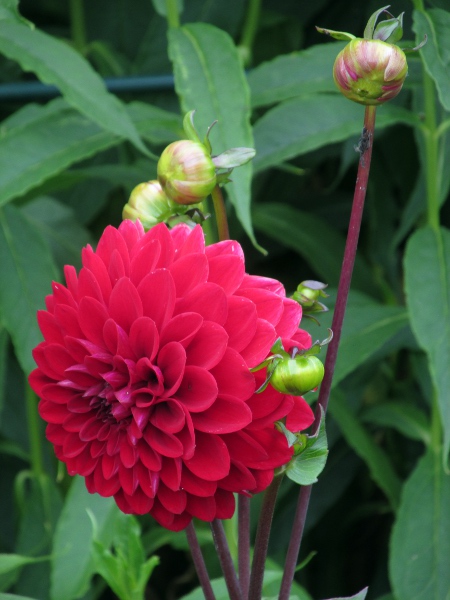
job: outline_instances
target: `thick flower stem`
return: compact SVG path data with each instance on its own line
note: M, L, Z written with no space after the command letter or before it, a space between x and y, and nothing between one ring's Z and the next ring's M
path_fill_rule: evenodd
M27 414L29 441L30 445L31 463L32 472L37 477L43 474L44 470L43 468L42 449L40 426L41 422L37 409L37 397L27 382L25 388Z
M248 597L248 594L250 582L250 498L243 495L239 495L238 500L238 557L239 579L244 599Z
M204 594L205 600L215 600L215 597L206 567L198 540L196 534L194 526L191 522L186 529L186 534L192 557L200 583Z
M248 599L251 600L260 600L262 593L265 564L269 540L270 532L277 495L282 479L282 475L277 475L265 492L258 523L252 566Z
M211 528L217 555L219 559L229 595L230 600L243 600L241 589L234 567L231 555L228 546L222 522L216 518L211 524Z
M220 241L228 240L230 236L229 235L229 231L226 212L225 203L223 197L222 191L219 185L216 185L213 190L211 194L213 201L214 210L215 212L219 238Z
M167 20L169 28L176 28L180 26L180 22L178 10L177 0L165 0Z
M83 53L87 43L85 27L84 8L84 0L70 0L70 15L71 33L72 41L76 49L81 53Z
M360 155L357 177L343 261L332 324L333 338L328 347L325 363L325 375L321 385L313 428L314 433L320 424L321 412L320 407L326 412L328 404L341 334L356 254L371 162L376 111L376 106L366 106L363 131L358 148ZM278 600L288 600L293 579L305 523L311 490L311 486L303 486L300 491L296 514L294 518L293 530L286 558L285 567Z

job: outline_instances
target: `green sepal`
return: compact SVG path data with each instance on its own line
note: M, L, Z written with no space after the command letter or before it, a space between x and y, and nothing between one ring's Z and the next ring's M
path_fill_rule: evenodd
M316 26L316 30L320 33L324 34L328 36L332 37L337 40L348 41L352 41L350 40L356 39L356 36L346 32L336 31L328 29L323 28Z
M195 142L202 144L202 142L195 128L194 123L194 116L196 111L192 110L187 113L186 114L183 119L183 128L188 139Z
M419 50L427 43L428 37L425 33L423 41L418 45L412 48L402 48L402 50L405 54L408 53L415 52Z
M212 158L212 160L217 169L227 169L227 170L235 168L245 164L254 158L256 152L253 148L240 147L229 149L218 155Z
M232 169L230 169L225 172L216 174L216 181L218 185L223 185L232 181L232 180L229 176L231 173Z
M285 472L289 479L300 485L310 485L317 482L319 474L323 471L326 463L328 452L328 447L325 426L325 413L320 406L321 414L320 424L317 432L314 435L298 434L298 447L294 442L294 456L287 466Z
M374 32L376 23L380 14L387 10L391 6L389 5L381 8L374 12L369 19L365 28L363 35L364 39L369 39L369 40L373 39Z
M403 34L403 17L404 13L400 13L399 17L386 20L378 24L375 30L373 35L373 39L377 39L385 42L394 44L402 38Z
M212 123L208 128L205 137L203 141L204 146L206 147L210 155L211 153L212 155L212 146L210 141L209 138L210 133L212 129L218 122L218 120L216 120L212 122Z
M298 439L298 435L297 435L286 428L285 424L281 421L276 421L275 423L275 427L285 435L288 445L288 447L292 447L296 443Z

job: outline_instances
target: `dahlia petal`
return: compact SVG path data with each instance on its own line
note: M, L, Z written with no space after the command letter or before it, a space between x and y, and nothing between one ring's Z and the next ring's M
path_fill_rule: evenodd
M232 460L236 462L245 461L245 466L258 468L259 465L263 466L264 462L269 458L268 452L265 449L265 447L271 450L271 446L263 446L254 439L253 433L250 435L244 431L243 431L233 433L224 435L223 439L226 444Z
M63 459L66 463L69 474L78 474L85 477L92 473L96 467L99 459L94 459L90 456L89 447L85 446L84 450L74 458L68 458L65 454Z
M183 450L182 459L188 459L192 457L195 451L195 433L193 424L191 416L187 408L183 407L185 414L185 420L186 418L185 427L181 431L177 433L177 437L183 446Z
M60 327L54 315L44 310L38 310L37 313L37 318L38 324L44 338L48 342L52 342L60 344L63 344L63 335Z
M268 487L272 481L274 477L274 469L268 469L266 470L252 470L252 473L255 478L256 483L254 488L249 491L254 494L258 493L262 491Z
M144 439L154 450L164 456L174 458L182 456L183 452L183 448L182 444L176 436L172 434L166 433L154 427L153 425L149 424L144 432Z
M43 386L38 394L42 398L54 402L58 404L66 404L77 392L72 391L68 388L64 388L57 384L52 383Z
M239 295L247 298L254 302L257 312L258 317L267 321L275 326L279 321L283 313L283 298L268 290L256 288L239 289L237 293Z
M38 405L38 410L40 415L47 423L62 424L67 416L68 412L66 407L63 405L53 403L45 400L41 400Z
M108 226L103 233L97 246L96 253L101 258L108 270L109 270L110 265L113 255L116 255L116 261L119 254L123 265L129 264L129 254L127 245L123 237L118 230L111 226Z
M167 510L161 503L156 496L151 510L151 514L154 519L162 526L168 529L174 530L172 528L175 521L175 516L173 512ZM189 515L189 521L191 518Z
M170 232L174 243L177 260L186 255L198 253L204 253L205 249L205 244L204 233L200 225L196 225L192 230L189 227L182 224L182 226L175 227Z
M162 348L161 347L158 357L158 366L163 375L164 385L164 396L168 397L178 390L184 374L186 361L186 351L180 343L176 342L171 342Z
M135 491L133 495L129 495L124 491L119 489L119 491L114 496L116 502L121 511L127 514L136 514L140 515L149 513L153 506L154 500L150 498L138 487Z
M133 415L133 418L140 432L143 432L149 420L150 412L150 407L138 407L134 406L130 408ZM184 417L183 420L184 422Z
M53 381L38 368L31 372L28 378L29 383L34 392L40 397L42 397L42 392L45 386L50 384L54 384ZM34 350L33 355L34 357Z
M63 423L63 428L68 432L79 433L85 423L96 417L94 411L91 415L72 413L66 413L66 418Z
M211 321L204 321L193 340L188 344L186 355L186 365L193 365L209 369L217 365L222 358L227 347L228 335L223 327Z
M232 396L242 400L246 400L252 395L255 390L255 380L253 375L249 370L247 365L240 354L228 347L223 358L217 366L213 368L210 372L216 380L220 396Z
M103 424L97 417L98 416L94 416L90 419L85 421L84 425L82 427L79 432L80 440L84 442L88 442L97 438L98 433L100 429Z
M252 421L248 426L248 430L257 430L273 426L275 422L285 417L293 407L294 403L294 396L275 393L278 397L272 411L269 411L270 403L261 398L261 404L265 404L267 412L265 415L260 410L261 417L257 418L254 413ZM248 405L252 408L259 402L257 397L252 405L248 400ZM256 396L260 396L263 394L259 394Z
M99 302L103 303L103 295L99 285L95 277L91 271L83 267L80 271L78 282L77 298L79 302L84 296L92 297L99 301Z
M105 453L105 444L97 439L94 439L88 446L91 457L95 459L101 456Z
M124 329L111 318L106 320L103 329L104 346L109 350L110 354L114 356L118 355L124 359L134 359L136 358L131 346L128 336Z
M51 343L44 346L44 357L47 362L58 375L58 379L64 375L65 370L72 366L74 363L73 359L67 351L64 346L59 344Z
M77 275L76 270L72 265L65 265L63 270L67 286L68 289L74 298L78 297L77 296L78 284L78 279Z
M127 436L123 436L121 441L120 448L120 459L125 468L131 469L135 464L138 458L138 453L137 448L130 443Z
M246 289L251 289L255 288L262 289L272 292L281 297L285 297L285 289L283 285L277 280L271 278L246 274L244 278L240 287L241 290Z
M286 351L290 351L292 348L296 347L300 349L309 349L312 344L312 339L310 334L304 330L299 329L292 335L290 340L283 339L283 344L286 350Z
M233 494L224 490L218 489L214 497L216 504L216 519L230 519L233 515L235 511L235 499Z
M171 234L169 230L165 224L162 223L150 229L145 235L146 240L150 241L155 239L158 240L161 246L161 253L155 268L161 269L162 268L169 268L173 261L174 257L174 246Z
M138 318L143 316L142 302L136 288L131 281L127 277L123 277L115 285L111 293L109 304L109 311L111 318L115 321L128 333L133 322Z
M79 455L86 447L86 443L80 440L79 434L68 434L65 438L63 444L63 453L65 457L69 458L73 458Z
M81 329L87 339L104 348L103 333L103 329L105 322L109 317L105 306L93 298L85 297L80 300L78 316Z
M258 318L256 329L254 336L248 345L239 352L246 362L249 368L252 368L261 363L266 358L277 338L276 332L273 326L265 320Z
M194 455L191 459L184 460L184 463L190 471L202 479L209 481L216 481L223 478L229 473L230 463L230 455L226 444L218 435L200 432L196 432L196 447Z
M93 472L88 478L94 481L95 490L103 497L108 497L112 496L117 493L120 488L120 482L118 476L113 476L108 479L104 477L101 467L97 466Z
M135 466L136 472L140 487L144 494L150 498L154 498L158 490L159 484L159 473L149 472L141 462L137 462Z
M203 322L203 318L199 314L192 312L185 312L174 317L169 321L161 332L160 345L162 347L172 341L176 341L182 344L185 349L194 337L200 328Z
M101 466L103 476L106 480L110 479L118 473L120 462L118 454L112 457L106 453L102 455Z
M150 422L156 427L167 433L177 433L185 426L185 413L184 411L178 402L171 400L160 402L154 405L150 418ZM149 408L147 412L151 412Z
M222 489L233 492L238 492L252 490L256 485L256 481L250 470L243 464L235 461L231 461L230 473L218 483L220 489Z
M181 459L171 459L163 457L161 470L160 475L161 479L168 488L175 491L181 488L181 481L182 463Z
M157 472L161 469L162 461L160 454L155 451L144 439L143 439L138 442L137 449L141 460L143 464L148 470Z
M55 304L59 304L68 305L73 308L77 308L77 304L74 298L69 290L65 286L61 284L56 282L52 282L53 299Z
M288 462L292 456L293 448L288 446L285 435L281 432L274 428L265 428L265 429L251 432L254 442L257 442L262 448L270 448L270 453L267 460L262 465L256 462L252 464L247 461L247 466L251 468L261 468L265 469L270 468L276 468L281 466Z
M184 468L181 473L181 480L180 484L182 488L186 490L187 493L202 497L212 496L217 490L217 481L208 481L199 477L195 475L190 471L188 469Z
M143 311L144 316L150 317L155 323L160 332L165 324L172 316L175 304L175 285L169 271L165 269L159 269L148 274L140 283L137 289L142 301Z
M298 328L302 315L302 307L295 301L288 298L283 298L283 312L279 321L276 326L277 336L282 338L294 335Z
M83 414L91 411L92 409L91 402L91 398L87 397L80 396L79 394L75 394L67 401L67 408L69 412L74 413Z
M219 434L226 433L230 433L242 429L252 421L252 414L250 408L242 401L238 400L233 397L224 397L219 396L211 407L202 412L192 414L192 418L195 429L200 431Z
M107 269L103 261L92 249L89 245L82 250L82 262L84 266L84 269L88 269L94 276L101 290L103 301L107 303L112 289L111 282Z
M83 362L88 372L94 377L100 379L103 373L108 372L111 368L111 358L110 354L104 353L94 356L86 356ZM90 395L94 395L95 392L99 393L103 387L103 382L99 382L98 384L93 386L90 390L85 391Z
M77 310L71 306L59 304L55 306L54 313L55 318L61 329L65 334L74 338L79 338L84 337L80 327Z
M224 325L228 314L227 307L227 298L222 288L215 284L207 282L203 284L198 285L185 296L176 301L174 313L176 315L185 312L196 312L202 316L205 320L214 321L220 325Z
M161 243L157 240L151 240L150 242L140 246L138 251L134 250L130 265L130 278L133 284L136 286L150 273L154 271L159 259L161 251Z
M248 299L241 296L232 296L228 298L228 315L224 327L229 336L228 346L239 352L249 344L256 332L257 318L256 308L253 302Z
M47 440L56 445L62 446L64 439L67 434L64 429L61 425L53 424L47 424L45 432Z
M125 493L130 496L136 491L138 485L138 481L135 470L131 468L126 467L123 463L120 463L118 472L120 484L121 487Z
M192 366L186 366L183 379L173 398L179 402L183 406L191 412L200 412L210 407L217 398L218 388L216 381L212 374L208 371L200 367Z
M158 498L161 503L166 509L174 514L181 514L185 510L187 501L187 496L185 490L172 491L161 482L158 489Z
M218 284L225 292L227 296L233 294L239 287L245 275L245 268L243 256L231 255L221 255L209 259L209 274L208 281Z
M244 254L241 245L237 241L233 240L226 240L210 245L205 248L205 253L210 260L218 256L235 256L244 259Z
M121 234L127 245L128 250L130 253L132 249L140 239L144 236L145 232L140 222L140 221L133 222L133 221L127 219L127 220L122 221L118 228L119 233Z
M121 434L117 427L111 428L110 436L107 441L106 451L110 456L114 456L120 452Z
M295 432L301 431L309 427L314 422L314 414L311 408L303 397L295 396L297 397L293 397L294 404L292 409L287 416L286 421L286 426L290 431Z
M216 515L216 503L214 497L200 497L189 494L187 497L186 511L192 515L192 516L208 522L212 521Z
M66 335L64 338L64 344L67 350L70 354L76 363L83 363L85 358L89 353L89 352L83 340Z
M133 322L130 329L129 339L130 345L137 359L145 357L152 361L155 357L159 347L159 335L154 321L148 317L140 317Z
M203 254L189 254L175 261L169 268L175 284L177 297L181 297L188 293L198 285L204 283L208 280L208 275L209 271L207 257Z
M76 364L66 369L66 380L60 381L60 385L64 385L68 387L72 387L80 389L87 389L97 384L98 380L90 374L87 368L83 365L78 365Z
M60 378L57 371L56 372L51 363L49 363L45 356L45 351L47 344L46 342L41 342L32 352L33 357L38 367L44 375L53 380L57 380Z

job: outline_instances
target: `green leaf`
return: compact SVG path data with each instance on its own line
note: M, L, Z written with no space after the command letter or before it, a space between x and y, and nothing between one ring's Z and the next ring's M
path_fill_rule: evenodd
M408 241L405 257L405 289L412 329L420 346L428 355L432 379L435 387L444 433L444 457L446 461L450 447L450 282L450 231L443 228L437 231L427 227L415 232Z
M155 10L160 16L166 17L167 15L167 2L164 0L152 0L152 3ZM183 10L183 4L184 4L183 0L176 0L177 10L178 14L180 14Z
M31 226L18 209L12 206L5 206L0 212L0 280L9 284L0 286L0 312L2 320L12 339L17 357L23 370L28 374L35 366L31 354L32 350L42 339L36 320L36 311L44 306L45 295L51 292L51 281L56 278L56 270L48 247L37 231Z
M333 43L331 44L320 44L301 51L279 56L268 62L263 63L250 71L248 78L251 94L252 107L264 106L296 97L319 92L335 92L336 88L332 74L333 65L337 55L346 45L341 43Z
M366 587L358 593L350 597L338 597L328 600L365 600L366 597L368 592L368 587Z
M257 153L253 162L255 173L262 170L329 144L343 141L360 133L363 126L364 108L337 94L318 94L293 99L282 103L270 110L256 122L254 129L255 147ZM400 107L385 105L377 112L377 130L399 123L415 126L419 123L418 117L409 111Z
M435 82L441 104L448 112L450 109L450 42L448 32L450 29L450 12L435 8L425 12L414 10L413 16L414 20L413 30L415 31L417 43L422 41L427 34L427 42L421 49L421 54L426 71L432 77Z
M0 11L0 20L6 20L20 22L29 26L29 27L33 27L32 23L20 15L18 8L18 4L19 0L1 0Z
M422 442L427 445L430 443L430 426L429 421L425 413L421 410L407 401L394 401L372 406L365 410L361 416L362 422L373 423L385 427L390 427L396 429L406 437Z
M316 483L318 476L323 470L325 466L328 454L328 448L325 427L325 420L323 410L319 430L315 435L306 437L306 448L291 460L286 470L287 477L299 485L310 485Z
M253 208L253 217L255 228L263 232L283 245L299 253L327 284L337 286L345 247L345 239L343 235L320 218L312 214L281 203L264 203ZM360 255L356 259L352 285L357 289L373 294L377 293L368 265Z
M116 97L108 92L102 79L82 56L67 44L36 29L32 29L21 23L9 21L0 21L0 51L9 58L18 62L24 70L34 72L42 82L56 85L64 96L68 103L104 129L129 140L144 154L148 153L122 102Z
M199 23L169 30L169 55L174 64L175 86L180 99L183 112L196 110L195 121L200 137L204 135L211 124L217 119L217 123L211 132L210 138L214 154L218 154L233 147L254 147L250 122L250 101L248 87L238 54L232 40L225 32L210 25ZM250 189L253 166L249 163L233 172L232 182L226 188L240 221L246 232L256 245L250 215Z
M396 600L447 600L450 596L450 570L448 566L448 558L450 554L450 476L445 474L441 467L440 457L429 451L422 458L404 486L401 503L392 535L389 567L392 586Z
M372 437L361 424L356 416L350 408L342 392L336 389L332 393L329 410L333 418L338 424L347 442L353 449L366 463L374 480L385 493L394 511L398 507L399 503L401 487L401 481L394 471L390 461L384 450L377 445Z
M49 560L49 556L43 557L38 557L34 558L15 554L0 554L0 576L10 572L29 564L36 563ZM2 593L0 597L3 595Z
M98 526L97 531L98 538L101 542L109 543L112 535L112 526L119 512L113 498L104 498L96 494L89 494L86 489L84 479L76 476L72 484L59 520L57 526L54 541L52 567L51 594L51 600L72 600L83 595L88 588L90 579L94 571L94 566L91 554L93 543L93 527L88 515L88 509L94 516Z
M0 593L0 600L36 600L33 598L6 593Z

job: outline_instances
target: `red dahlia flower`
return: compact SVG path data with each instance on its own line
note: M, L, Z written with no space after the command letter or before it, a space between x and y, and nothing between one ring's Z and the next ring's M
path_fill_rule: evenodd
M302 308L287 297L279 281L245 274L243 251L236 241L225 241L205 247L202 229L179 225L170 231L163 223L145 233L139 222L124 221L118 229L107 227L95 252L87 245L82 254L83 266L78 276L72 266L65 267L66 286L53 283L53 294L47 297L47 310L38 312L39 324L45 340L33 351L38 368L30 374L30 384L41 399L38 410L47 424L46 435L70 473L84 475L88 491L114 497L122 512L138 514L150 513L160 524L175 531L184 528L194 516L207 521L231 517L234 511L234 493L256 493L268 487L275 469L286 463L292 454L284 435L273 426L275 421L286 417L286 426L295 432L310 425L314 415L304 399L282 394L269 387L262 394L254 394L265 372L254 375L248 370L264 360L277 337L282 336L285 349L310 347L310 336L298 328Z

